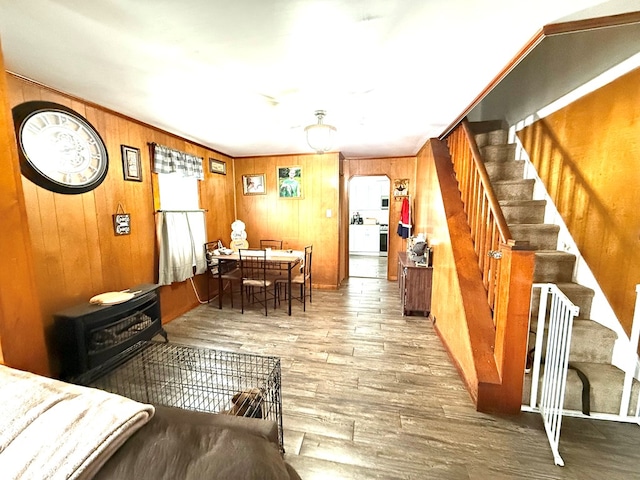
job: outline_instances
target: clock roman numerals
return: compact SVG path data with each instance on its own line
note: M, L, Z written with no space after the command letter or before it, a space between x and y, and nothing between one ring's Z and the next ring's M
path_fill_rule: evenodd
M21 168L24 175L38 185L58 193L84 193L98 186L106 177L108 165L108 157L105 145L97 132L88 121L66 106L48 102L27 102L14 107L13 111L21 158Z

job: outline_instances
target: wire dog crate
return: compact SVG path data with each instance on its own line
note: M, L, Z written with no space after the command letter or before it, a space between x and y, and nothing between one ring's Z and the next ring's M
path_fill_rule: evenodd
M136 344L107 363L73 379L74 383L82 384L125 396L140 402L205 412L230 414L271 420L277 424L280 448L283 452L283 436L280 358L274 357L237 353L148 341Z

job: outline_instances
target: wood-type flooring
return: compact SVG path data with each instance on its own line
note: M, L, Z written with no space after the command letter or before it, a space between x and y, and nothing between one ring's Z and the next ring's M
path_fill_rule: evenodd
M359 255L349 254L349 271L352 277L375 278L387 278L387 270L388 258L387 256L373 255Z
M260 306L249 307L245 314L227 304L219 311L216 302L202 305L165 326L171 342L231 351L278 356L282 362L282 382L285 458L305 480L323 479L449 479L453 480L552 479L592 480L640 479L640 425L567 418L563 422L560 448L566 467L555 466L540 416L528 412L514 417L477 413L454 367L428 319L421 316L402 316L397 283L375 278L351 278L339 290L313 290L313 301L303 313L301 304L294 302L292 317L287 315L284 303L277 309L270 308L266 318Z

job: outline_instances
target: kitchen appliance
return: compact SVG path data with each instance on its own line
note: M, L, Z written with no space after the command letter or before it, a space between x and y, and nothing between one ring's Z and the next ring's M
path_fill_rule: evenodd
M388 224L380 224L380 256L388 256Z
M381 199L381 209L384 210L388 210L389 208L389 196L382 196Z

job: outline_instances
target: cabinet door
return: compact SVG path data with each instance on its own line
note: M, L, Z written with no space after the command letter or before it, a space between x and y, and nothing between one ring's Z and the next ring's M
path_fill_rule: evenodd
M412 311L418 311L427 314L430 310L432 267L416 267L407 269L406 281L407 285L407 301L406 309Z
M349 225L349 251L359 251L358 245L361 244L362 240L360 237L360 231L358 225Z
M349 252L374 253L380 253L380 240L379 225L350 225L349 234Z
M364 229L362 251L368 252L375 253L379 252L379 226L375 225L365 225L361 227Z

